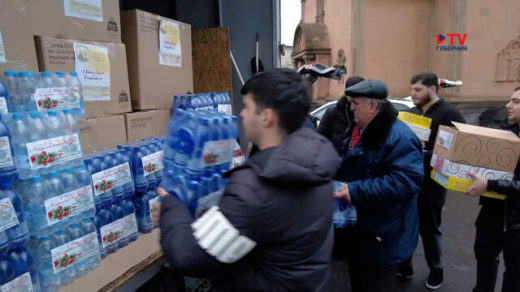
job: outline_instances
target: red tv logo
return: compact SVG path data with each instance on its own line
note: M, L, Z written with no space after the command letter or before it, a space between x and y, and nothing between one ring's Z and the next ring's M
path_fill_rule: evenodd
M464 46L465 41L467 36L467 34L463 34L461 37L461 34L457 33L458 34L450 33L446 35L450 38L450 45L453 46L454 44L454 37L456 37L458 38L459 44L460 46ZM440 44L446 40L446 37L443 35L438 33L436 42L438 46Z

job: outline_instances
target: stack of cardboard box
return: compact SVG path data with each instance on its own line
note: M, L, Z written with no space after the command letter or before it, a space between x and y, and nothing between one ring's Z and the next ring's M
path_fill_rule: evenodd
M469 173L475 173L487 179L499 179L512 180L514 175L514 171L520 156L520 139L514 134L510 132L475 126L457 123L453 122L455 128L440 126L434 148L434 152L431 162L432 169L431 177L438 183L448 189L463 192L473 183ZM503 195L492 192L487 192L482 195L485 196L500 199L504 199Z
M411 113L405 112L400 111L398 117L402 121L407 124L410 128L417 136L421 141L426 142L428 141L431 133L430 126L431 128L431 119Z

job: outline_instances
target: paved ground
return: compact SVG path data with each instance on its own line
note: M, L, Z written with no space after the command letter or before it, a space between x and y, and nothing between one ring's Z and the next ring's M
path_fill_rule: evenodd
M477 199L471 198L455 192L448 192L447 201L443 213L443 224L442 228L443 236L443 258L445 266L444 282L442 287L436 291L449 292L470 292L475 284L476 272L476 262L473 252L473 245L475 234L474 222L480 209ZM426 265L421 241L417 250L414 256L414 265L415 273L414 278L411 282L405 283L399 283L396 292L416 292L431 291L426 288L424 282L428 276L429 270ZM331 291L341 291L350 292L350 288L346 288L348 281L345 264L341 269L336 269L332 275ZM501 262L496 292L500 291L503 270L503 263Z

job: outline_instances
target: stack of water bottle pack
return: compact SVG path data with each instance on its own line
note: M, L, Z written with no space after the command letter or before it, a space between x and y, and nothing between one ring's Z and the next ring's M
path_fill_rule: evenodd
M165 176L161 185L168 193L175 196L185 204L194 216L198 217L211 207L218 204L227 181L220 175L232 168L233 153L238 133L237 124L237 118L233 116L214 111L197 111L192 109L184 110L176 108L168 126L168 134L165 142L164 157Z
M335 199L333 218L333 222L334 228L343 228L350 225L357 225L357 210L355 206L351 204L346 203L339 199ZM333 193L337 192L343 187L348 184L338 181L333 181Z
M13 113L33 112L49 110L57 110L70 109L76 120L84 120L85 116L83 100L82 86L80 81L76 72L70 72L68 75L63 72L57 72L53 74L49 72L42 72L38 74L31 72L25 72L15 73L12 71L5 71L3 80L0 83L0 113L4 114L8 112Z
M228 92L222 92L218 93L207 93L187 95L174 96L174 100L172 106L173 110L177 108L185 110L189 109L200 110L212 110L224 113L229 115L233 114L232 113L231 101Z

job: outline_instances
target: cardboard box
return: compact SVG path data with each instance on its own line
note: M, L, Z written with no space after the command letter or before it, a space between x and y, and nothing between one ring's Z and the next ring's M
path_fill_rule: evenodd
M12 70L16 72L25 71L38 71L38 67L33 36L31 32L30 28L27 24L30 20L29 14L24 6L20 6L18 0L6 0L1 2L0 7L0 71L3 75L4 70Z
M472 180L458 178L446 176L433 169L431 173L431 178L442 186L448 190L452 190L460 192L463 192L469 188L473 182ZM486 192L481 195L482 196L503 200L505 199L505 195L499 194L495 192Z
M511 132L481 127L453 122L455 128L440 126L434 148L434 152L450 161L465 164L509 172L513 172L518 162L520 155L520 140L515 134Z
M35 36L42 36L93 41L121 43L121 30L119 0L105 0L99 1L100 7L93 4L97 1L90 1L87 5L86 1L74 0L31 0L22 2L27 3L27 9L30 15L30 20L32 32Z
M126 60L125 44L87 42L68 39L59 39L48 37L36 37L36 45L38 56L38 60L40 71L47 71L54 72L59 71L68 72L75 71L75 57L73 45L76 42L84 44L100 46L107 49L110 66L110 85L109 100L105 101L89 101L85 97L85 112L87 118L99 117L129 112L131 111L130 92L128 78L128 70ZM78 72L81 81L83 82L80 72ZM84 94L86 89L83 83Z
M431 133L430 127L431 125L431 119L410 113L406 112L399 112L398 118L409 126L410 128L417 136L421 141L428 141Z
M155 110L151 111L135 112L129 113L125 115L126 126L127 140L130 142L137 140L142 140L142 139L160 135L167 134L168 123L171 117L171 112L168 108L168 110Z
M132 95L132 106L133 110L164 109L172 107L173 95L185 94L193 91L192 47L191 40L191 25L167 19L153 14L138 10L132 10L121 13L122 31L122 39L126 46L128 58L129 76ZM162 19L178 25L178 38L181 50L180 67L165 65L160 64L159 26Z
M449 161L443 157L434 153L431 160L430 164L432 168L446 176L468 180L472 180L469 173L474 173L486 179L493 180L512 180L514 176L514 173L490 169L482 167L473 166Z
M119 144L127 144L125 125L125 120L123 115L114 116L89 119L79 122L80 138L83 152L88 153L95 150L100 150L105 147L110 148L114 148Z

